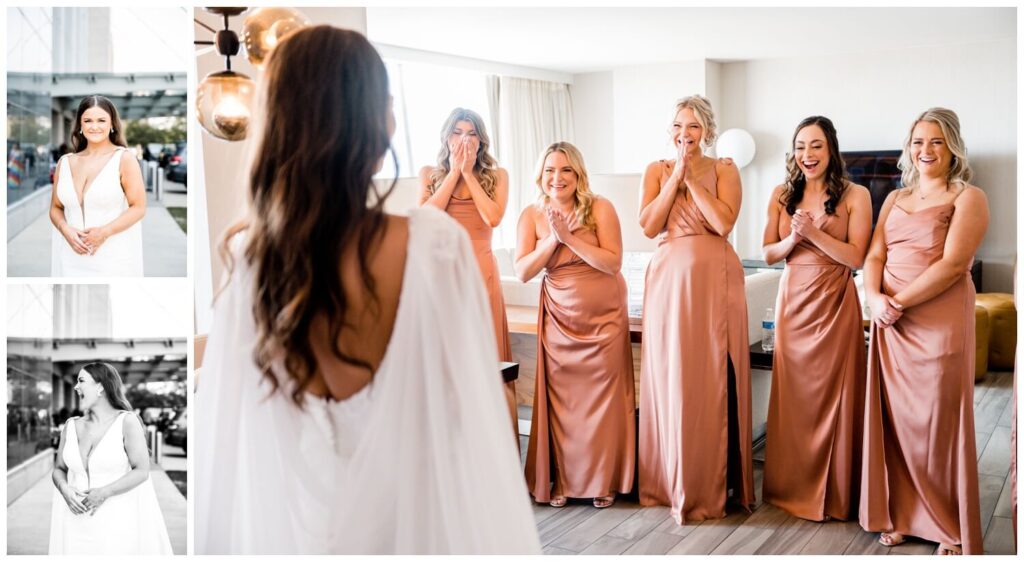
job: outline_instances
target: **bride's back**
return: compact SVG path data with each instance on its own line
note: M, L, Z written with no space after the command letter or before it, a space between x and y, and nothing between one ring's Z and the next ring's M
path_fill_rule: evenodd
M371 251L366 269L376 289L376 307L362 283L362 269L355 252L351 249L341 255L339 280L349 305L344 318L344 327L338 337L332 339L328 320L324 314L316 315L310 328L309 341L317 361L317 370L307 390L317 396L328 396L335 400L344 400L357 392L370 383L386 352L394 327L404 275L409 233L408 221L405 217L388 216L381 240ZM336 342L342 352L366 362L369 368L359 366L341 359L332 351L332 342Z
M378 54L360 33L320 25L296 32L274 50L266 71L265 118L255 132L257 147L249 183L252 206L243 258L253 270L256 364L275 388L287 388L298 405L309 394L343 400L367 385L383 358L395 321L409 237L407 219L384 214L380 194L370 197L373 181L388 148L394 128L386 71Z

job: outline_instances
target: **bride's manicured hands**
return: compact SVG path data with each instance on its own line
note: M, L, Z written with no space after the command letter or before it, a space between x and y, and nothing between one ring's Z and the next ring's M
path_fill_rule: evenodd
M58 489L61 495L64 499L70 510L75 514L85 514L89 509L83 504L82 499L85 497L83 493L66 486L62 489Z
M104 227L96 227L92 228L89 228L82 231L83 240L86 246L90 249L89 253L94 254L98 249L109 237L109 231Z
M102 488L92 489L86 491L83 495L82 504L94 514L96 509L98 509L109 497L106 491Z
M91 253L91 251L85 240L84 232L77 229L65 223L59 230L73 250L77 253L83 255Z

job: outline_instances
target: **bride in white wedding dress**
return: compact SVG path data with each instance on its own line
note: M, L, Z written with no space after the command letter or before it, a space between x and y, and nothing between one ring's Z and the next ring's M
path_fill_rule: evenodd
M145 213L146 195L139 164L127 150L118 113L112 102L103 96L88 96L81 101L76 114L75 127L71 142L74 153L63 156L57 164L51 200L50 218L55 228L52 238L51 276L57 277L124 276L143 276L141 220Z
M429 554L434 553L540 553L540 546L515 445L508 437L508 423L488 300L467 233L454 220L434 208L416 209L406 218L383 213L382 198L368 196L395 128L384 64L369 42L356 32L320 25L295 32L276 47L266 68L263 117L252 139L257 152L249 178L250 213L225 242L229 279L214 305L214 320L196 393L196 554L283 553Z
M52 476L55 487L51 511L49 554L88 555L116 555L173 554L160 507L149 476L149 457L142 424L125 398L121 379L114 367L106 363L91 363L81 368L75 388L86 416L67 419L62 433Z

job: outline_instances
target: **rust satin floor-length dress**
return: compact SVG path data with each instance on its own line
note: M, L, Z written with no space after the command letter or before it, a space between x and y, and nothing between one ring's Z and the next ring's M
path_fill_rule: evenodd
M537 502L549 502L554 492L570 498L595 498L631 492L635 467L635 397L625 278L621 273L611 275L593 268L566 246L560 245L547 263L541 291L538 325L538 360L533 415L525 471L528 487ZM592 244L597 244L596 232L577 229L575 235Z
M926 302L908 308L892 327L881 329L872 324L868 368L860 525L868 531L901 533L931 541L962 546L963 554L979 554L983 552L973 408L975 349L975 290L967 270L946 291ZM884 225L887 254L881 288L884 294L894 295L913 281L941 257L954 206L950 203L908 213L894 204Z
M485 223L472 199L462 199L451 196L445 211L464 227L468 232L485 285L491 307L491 313L500 361L513 362L507 318L503 296L498 265L492 250L493 228ZM509 382L504 385L507 402L518 444L518 415L516 405L515 382Z
M803 240L789 253L781 280L776 309L776 338L768 415L763 488L764 501L771 503L800 518L819 521L827 516L843 520L856 519L858 510L866 361L861 308L851 269L836 261L808 240ZM824 215L816 220L817 227L839 241L847 242L849 218L846 206L840 203L834 215ZM780 226L779 238L788 237L791 229Z
M643 312L642 369L640 391L639 480L641 505L669 505L677 523L724 517L727 492L731 488L733 497L748 510L754 503L748 323L742 264L727 239L714 232L686 190L680 190L674 200L662 238L647 270ZM717 197L717 175L714 166L698 181Z

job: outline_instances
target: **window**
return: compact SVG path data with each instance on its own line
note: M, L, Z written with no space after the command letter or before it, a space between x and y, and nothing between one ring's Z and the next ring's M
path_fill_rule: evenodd
M490 134L492 130L488 110L485 74L481 72L446 66L386 59L385 63L388 72L396 120L396 130L392 142L398 160L400 177L417 177L420 168L426 165L435 165L440 144L440 130L445 120L454 108L459 107L470 109L481 115ZM393 166L387 161L377 177L388 178L394 175Z

